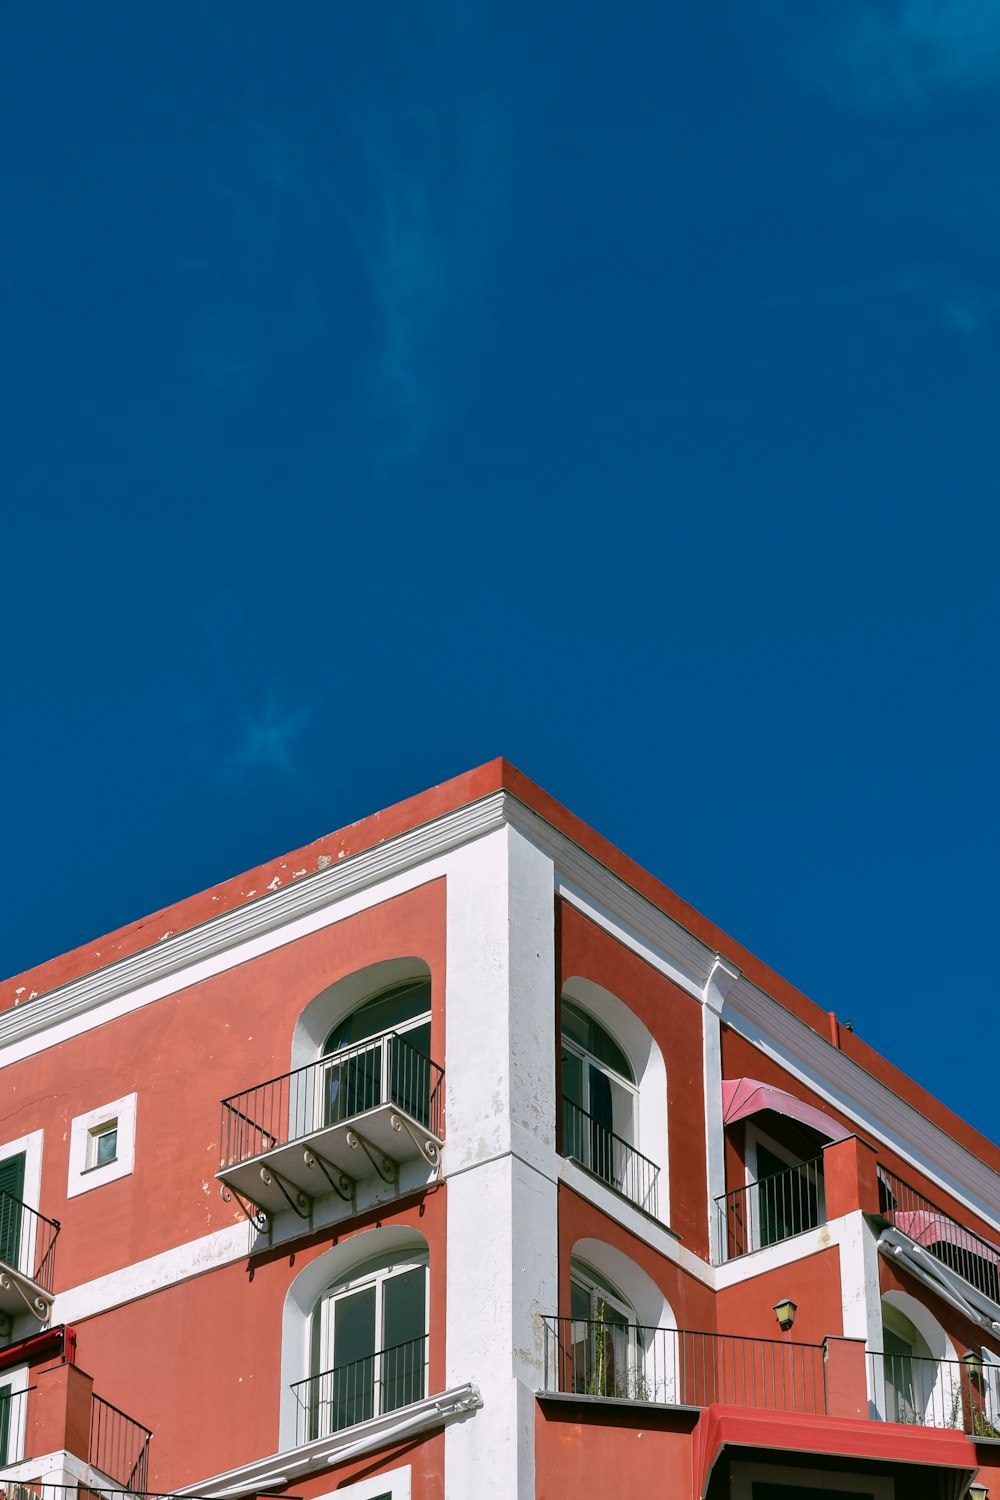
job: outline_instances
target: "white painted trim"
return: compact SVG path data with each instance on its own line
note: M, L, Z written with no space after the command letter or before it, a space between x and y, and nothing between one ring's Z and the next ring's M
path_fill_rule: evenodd
M348 1460L390 1445L405 1437L436 1429L477 1410L483 1403L475 1383L467 1382L411 1405L286 1452L270 1455L174 1491L176 1496L236 1497L280 1486L322 1468L331 1469Z
M74 1118L71 1123L68 1178L66 1196L71 1198L132 1174L134 1167L136 1128L137 1096L134 1092ZM115 1159L100 1166L88 1166L89 1145L94 1129L117 1119L117 1147Z
M58 1293L54 1300L51 1321L55 1324L72 1324L219 1267L246 1258L248 1251L249 1226L244 1222L174 1247L166 1251Z
M0 1013L0 1048L40 1034L52 1026L79 1018L119 997L131 997L130 1009L194 983L190 969L278 931L345 899L504 825L504 793L498 792L359 853L274 892L264 895L176 935L164 936L158 943L6 1011ZM167 984L145 1000L137 996L158 981ZM278 947L300 933L280 935L263 950ZM243 959L232 959L210 970L218 973ZM373 905L386 898L383 893L363 904Z
M717 1202L725 1193L725 1137L722 1101L721 1015L726 996L739 976L740 971L717 955L704 988L702 1018L703 1060L703 1080L705 1116L708 1229L711 1263L716 1264L722 1260L722 1237Z
M580 1196L591 1202L611 1219L707 1286L714 1285L714 1269L690 1250L673 1235L603 1183L600 1179L587 1172L570 1158L555 1157L555 1168L558 1178Z

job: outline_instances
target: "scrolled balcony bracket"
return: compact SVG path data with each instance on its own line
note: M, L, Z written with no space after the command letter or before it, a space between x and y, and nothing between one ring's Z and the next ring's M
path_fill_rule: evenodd
M252 1226L258 1233L269 1235L271 1227L270 1217L264 1209L256 1205L249 1204L241 1195L233 1190L226 1183L220 1183L220 1195L226 1203L234 1201Z
M29 1312L42 1323L48 1322L51 1310L51 1302L42 1295L32 1295L25 1291L19 1278L12 1279L6 1272L0 1272L0 1289L7 1291L14 1290L24 1303Z
M394 1185L397 1180L397 1172L395 1164L382 1152L357 1131L351 1129L346 1136L346 1141L349 1147L356 1149L360 1148L369 1159L376 1170L387 1184Z
M260 1177L265 1186L275 1185L283 1195L289 1205L299 1218L306 1220L311 1219L311 1205L305 1194L293 1184L286 1184L280 1175L262 1166L260 1170Z
M403 1116L393 1114L390 1118L391 1128L398 1133L404 1130L411 1139L423 1158L436 1172L440 1170L440 1151L436 1142L429 1138L422 1132L415 1130L411 1122Z
M303 1152L304 1163L307 1168L318 1167L334 1191L346 1202L352 1202L354 1194L352 1181L345 1174L314 1151L306 1148Z

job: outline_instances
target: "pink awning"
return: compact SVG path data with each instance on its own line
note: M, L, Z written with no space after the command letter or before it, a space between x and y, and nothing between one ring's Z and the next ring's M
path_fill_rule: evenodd
M962 1226L945 1215L926 1210L906 1210L893 1209L891 1216L893 1225L916 1243L926 1245L943 1242L951 1244L992 1264L1000 1266L1000 1249Z
M802 1123L832 1141L847 1139L853 1133L820 1109L780 1089L751 1078L722 1081L723 1120L726 1125L764 1110L770 1110Z

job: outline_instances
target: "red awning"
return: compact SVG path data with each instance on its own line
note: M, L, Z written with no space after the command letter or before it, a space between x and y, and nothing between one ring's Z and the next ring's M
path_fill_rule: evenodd
M926 1210L905 1210L893 1209L892 1214L892 1224L916 1243L926 1245L943 1242L949 1243L996 1265L1000 1265L1000 1249L962 1226L945 1215Z
M712 1405L702 1410L693 1432L693 1500L705 1500L713 1468L724 1451L740 1450L740 1456L765 1458L768 1452L830 1456L830 1470L836 1473L836 1459L860 1459L878 1464L927 1466L950 1470L962 1476L975 1475L977 1468L975 1448L963 1432L929 1429L862 1419L804 1415Z
M722 1081L723 1120L725 1125L765 1110L771 1110L802 1123L833 1141L847 1139L852 1133L820 1109L780 1089L751 1078Z

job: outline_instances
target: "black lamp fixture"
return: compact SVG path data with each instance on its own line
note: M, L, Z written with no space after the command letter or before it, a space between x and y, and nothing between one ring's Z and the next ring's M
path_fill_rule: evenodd
M782 1331L787 1332L793 1325L798 1305L790 1299L784 1299L774 1305L775 1316Z
M983 1360L979 1351L971 1349L962 1356L962 1362L972 1380L977 1382L982 1378L983 1366Z

